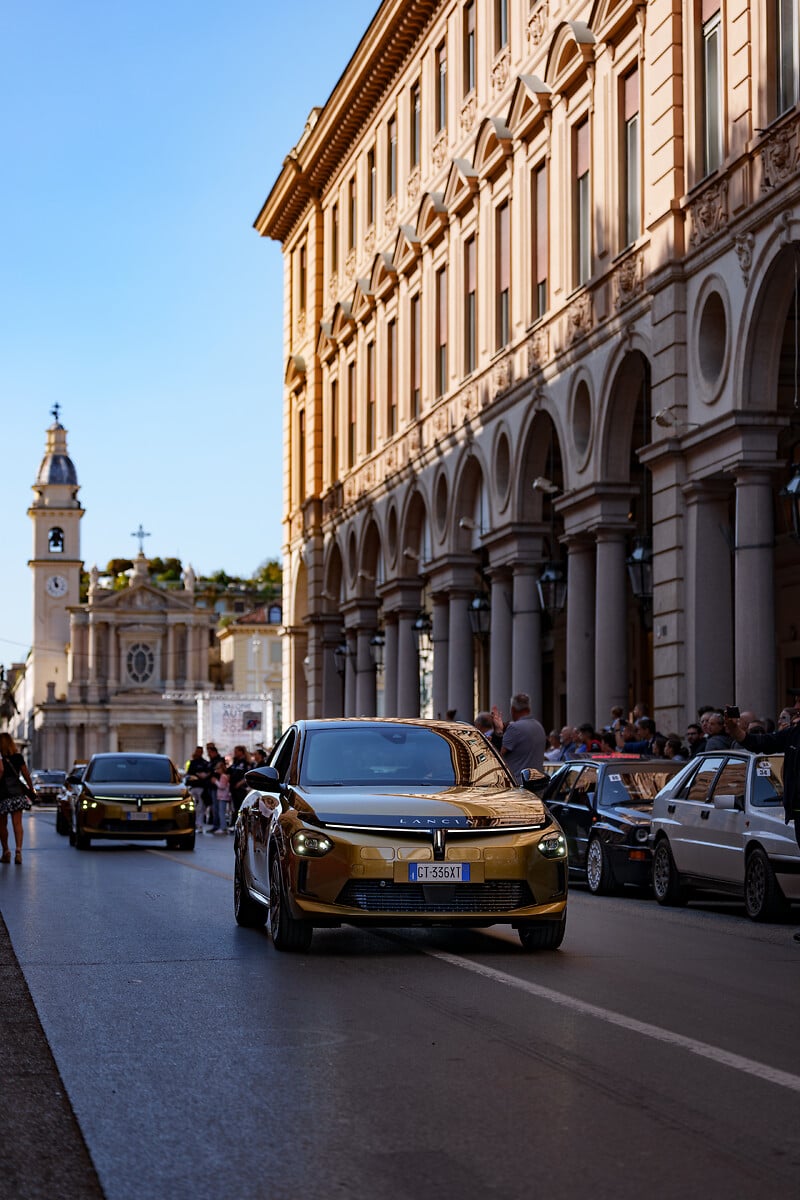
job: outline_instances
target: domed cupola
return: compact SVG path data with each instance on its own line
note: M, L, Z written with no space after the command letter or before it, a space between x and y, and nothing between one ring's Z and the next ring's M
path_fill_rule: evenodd
M46 431L47 436L46 451L38 472L35 486L62 485L77 487L78 483L76 469L67 452L66 430L58 420L57 406L55 406L54 414L56 418L54 422Z

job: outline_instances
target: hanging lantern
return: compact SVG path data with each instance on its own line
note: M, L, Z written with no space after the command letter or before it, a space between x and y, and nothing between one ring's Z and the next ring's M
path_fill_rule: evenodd
M485 593L476 595L470 602L468 609L471 628L474 636L483 640L488 637L491 627L491 608L489 600Z
M428 655L433 650L432 633L432 621L430 615L423 610L418 615L412 626L412 633L416 643L418 655Z
M384 665L385 637L382 631L378 630L370 640L369 645L370 654L374 665L377 671L382 672Z
M794 474L785 487L781 490L780 495L785 504L787 521L791 535L795 540L800 542L800 461L794 465Z
M540 606L552 619L564 609L566 603L567 587L567 578L562 564L557 561L550 561L545 564L537 583Z
M626 560L627 567L632 590L635 597L640 603L645 604L651 601L653 593L652 572L652 551L649 538L642 537L635 540L633 550Z

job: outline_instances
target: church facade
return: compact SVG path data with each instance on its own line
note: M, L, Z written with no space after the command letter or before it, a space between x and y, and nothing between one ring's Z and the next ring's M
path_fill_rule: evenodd
M32 768L63 768L103 750L166 752L178 764L191 753L197 738L197 711L193 693L209 690L209 651L215 639L216 614L195 593L195 574L188 567L178 588L162 588L150 580L147 557L140 551L125 588L108 587L95 566L89 574L88 597L81 599L80 523L83 516L76 469L68 454L66 431L57 418L47 431L46 450L33 488L35 497L28 511L33 523L33 644L25 665L16 667L13 692L17 710L9 719L9 731L25 748Z

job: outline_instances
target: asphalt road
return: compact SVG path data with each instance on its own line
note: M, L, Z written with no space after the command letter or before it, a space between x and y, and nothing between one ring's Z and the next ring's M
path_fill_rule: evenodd
M670 912L641 897L594 898L577 886L571 891L567 937L559 953L526 955L512 930L321 931L305 956L279 955L265 933L237 929L232 917L232 839L200 837L195 854L102 843L81 854L55 833L53 812L37 810L26 821L25 865L0 867L0 909L25 980L6 954L0 1017L5 1114L36 1084L39 1113L36 1137L51 1183L42 1189L25 1138L2 1138L0 1194L78 1199L98 1194L92 1163L107 1200L238 1198L242 1200L459 1198L610 1197L797 1198L800 1178L800 949L789 926L754 926L735 904L707 904ZM22 1044L39 1066L11 1070ZM14 981L21 998L10 1004L8 988Z

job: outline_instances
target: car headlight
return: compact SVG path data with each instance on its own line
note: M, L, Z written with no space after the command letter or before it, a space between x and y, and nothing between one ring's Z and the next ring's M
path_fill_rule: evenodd
M635 839L637 842L644 843L648 841L650 833L650 827L647 825L637 826L635 833Z
M326 835L302 830L295 833L291 839L291 844L295 853L304 857L321 857L333 850L333 842Z
M548 859L563 858L567 856L567 845L563 833L549 835L543 838L537 843L539 851Z

